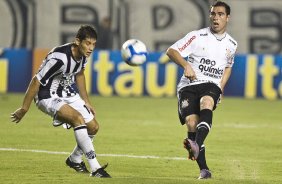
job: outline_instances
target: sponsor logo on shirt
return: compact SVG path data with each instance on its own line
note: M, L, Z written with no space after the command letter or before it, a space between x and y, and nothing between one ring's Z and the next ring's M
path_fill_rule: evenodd
M181 53L184 49L185 51L185 47L186 49L192 42L196 37L197 36L192 36L182 47L178 48Z
M206 76L207 76L218 79L222 77L223 73L223 69L218 68L214 67L216 65L216 61L208 59L202 58L200 61L199 70Z

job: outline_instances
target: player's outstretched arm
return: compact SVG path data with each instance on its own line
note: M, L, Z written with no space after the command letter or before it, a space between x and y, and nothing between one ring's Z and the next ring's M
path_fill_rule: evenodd
M11 113L11 118L12 122L13 122L17 123L21 121L21 120L29 109L30 105L33 100L39 89L40 84L37 78L34 76L30 83L28 88L25 94L25 96L23 102L22 107L21 107L15 111L16 112Z

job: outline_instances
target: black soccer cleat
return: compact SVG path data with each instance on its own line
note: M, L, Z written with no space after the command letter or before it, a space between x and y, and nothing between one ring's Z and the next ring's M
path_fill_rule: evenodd
M191 159L192 161L196 160L199 154L199 148L198 144L194 141L191 140L187 138L185 140L184 138L183 145L184 143L184 147L188 152L188 159Z
M93 171L90 175L91 177L106 178L111 178L111 177L105 170L105 168L109 165L107 164L98 169L94 172Z
M70 167L71 168L72 168L76 171L80 173L89 173L89 172L86 167L85 163L83 161L80 163L76 163L71 161L69 156L66 160L66 165Z
M200 177L199 175L198 179L208 179L212 178L212 175L210 170L206 169L202 169L201 171L200 169Z

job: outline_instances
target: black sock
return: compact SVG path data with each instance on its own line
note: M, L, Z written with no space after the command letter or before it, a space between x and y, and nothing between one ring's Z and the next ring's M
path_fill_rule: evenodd
M196 136L196 132L189 132L187 133L188 139L189 139L193 141L195 141Z
M198 167L199 165L200 170L205 169L209 170L209 169L206 163L205 152L205 147L203 144L200 149L199 155L196 161L197 161Z
M201 146L202 145L211 128L212 122L212 111L208 109L204 109L200 111L200 120L198 126L197 124L196 141L199 146Z

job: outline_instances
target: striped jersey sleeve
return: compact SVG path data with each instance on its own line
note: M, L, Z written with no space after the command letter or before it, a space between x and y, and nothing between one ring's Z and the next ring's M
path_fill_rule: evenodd
M41 84L41 85L46 86L46 85L49 81L49 79L56 75L63 73L64 69L64 62L61 60L56 58L52 58L50 59L46 59L41 66L38 73L36 75L37 78Z

